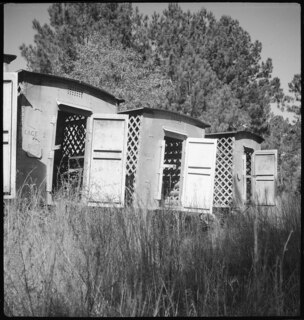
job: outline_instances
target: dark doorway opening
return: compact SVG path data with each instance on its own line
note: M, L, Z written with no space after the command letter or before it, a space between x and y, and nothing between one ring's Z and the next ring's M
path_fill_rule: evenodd
M53 181L53 192L63 187L67 187L74 190L80 191L82 187L83 179L84 158L85 150L86 126L87 118L86 116L63 111L58 111L55 143L56 147L54 158Z
M163 168L162 187L162 204L166 206L180 206L180 189L181 185L180 181L181 177L182 150L183 144L183 140L165 136L165 151Z
M249 204L251 203L252 195L252 165L251 161L254 150L250 148L244 147L244 152L246 159L246 173L245 171L246 177L245 175L246 182L245 180L246 188L245 203Z

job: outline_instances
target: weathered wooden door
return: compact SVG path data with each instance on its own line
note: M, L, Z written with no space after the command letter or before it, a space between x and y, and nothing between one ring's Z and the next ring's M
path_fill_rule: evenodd
M3 73L3 188L4 198L14 198L16 194L16 142L17 134L16 136L17 124L17 92L18 78L17 73Z
M186 209L198 209L212 213L213 194L216 157L217 139L188 138L186 141L184 175L183 183L182 202L182 206Z
M252 158L253 182L252 180L253 188L253 200L255 204L260 205L275 205L276 201L276 190L277 168L277 150L258 150L253 153Z
M113 115L95 114L90 117L87 129L87 139L85 155L84 174L84 192L89 205L112 206L110 205L120 206L124 205L125 186L127 138L128 115Z

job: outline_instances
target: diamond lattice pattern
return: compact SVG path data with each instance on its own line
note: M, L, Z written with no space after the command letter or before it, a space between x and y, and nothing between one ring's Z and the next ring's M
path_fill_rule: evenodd
M233 196L233 153L234 137L223 137L218 139L217 145L216 164L215 172L214 193L214 198L213 203L214 207L228 207L232 204Z
M167 137L165 139L165 156L164 160L163 181L163 190L165 198L165 204L168 205L175 206L179 205L180 185L181 164L182 150L182 142L183 141Z
M62 147L63 153L63 157L80 156L84 156L85 146L86 124L86 117L79 115L72 114L66 117L64 130Z
M59 187L67 177L69 183L76 183L79 189L82 182L82 175L84 163L85 142L86 130L86 117L81 115L73 114L66 114L64 120L63 136L62 145L62 152L60 162L57 168L57 182Z
M135 179L137 167L138 159L139 141L142 116L138 115L133 116L129 116L128 132L127 153L127 158L126 169L127 173L126 180L126 202L130 205L133 201L135 186Z
M244 153L246 157L246 200L249 201L250 201L251 197L251 163L252 155L254 151L254 150L249 148L245 148Z

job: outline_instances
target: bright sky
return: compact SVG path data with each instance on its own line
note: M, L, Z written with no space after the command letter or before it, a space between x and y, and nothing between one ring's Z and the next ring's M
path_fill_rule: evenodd
M190 10L192 12L198 11L203 7L212 12L218 20L223 15L228 15L239 21L241 27L250 34L252 41L259 40L262 44L262 62L271 57L273 64L273 77L279 77L285 93L288 93L288 83L292 81L294 75L301 72L301 40L300 36L301 24L300 20L301 12L301 8L300 4L294 3L223 3L181 2L179 4L184 11ZM17 59L10 64L10 70L15 71L21 69L26 69L26 62L20 55L19 47L22 43L29 44L33 42L35 32L32 28L32 21L35 17L42 24L50 22L47 10L51 3L9 3L4 5L4 53L17 55ZM160 13L168 7L168 3L137 3L133 5L138 7L140 12L150 15L155 11Z

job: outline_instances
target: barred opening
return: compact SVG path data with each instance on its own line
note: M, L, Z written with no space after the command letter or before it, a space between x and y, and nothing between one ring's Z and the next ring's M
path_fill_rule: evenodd
M67 91L68 94L74 96L82 98L83 94L83 92L80 88L72 86L73 87L69 87Z
M249 203L251 202L252 190L251 182L252 174L252 166L251 161L254 150L250 148L244 147L244 153L246 157L246 202Z
M58 115L55 146L59 146L55 153L54 161L53 184L53 188L60 188L64 183L68 182L68 185L77 188L79 191L82 186L85 147L86 127L86 122L87 118L86 116L59 111Z
M182 149L182 145L183 141L178 139L169 137L165 137L165 150L163 170L162 191L162 199L165 205L170 206L178 206L180 199L180 183L181 169Z

